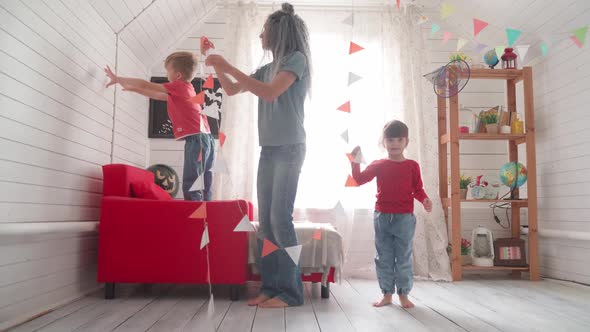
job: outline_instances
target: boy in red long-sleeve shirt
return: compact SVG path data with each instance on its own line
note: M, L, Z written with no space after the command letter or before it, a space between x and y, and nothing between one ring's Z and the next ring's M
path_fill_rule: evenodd
M377 254L375 260L378 279L380 287L383 293L383 297L379 302L373 303L376 308L392 303L392 296L396 289L400 300L400 304L405 308L410 308L414 306L408 297L413 284L412 246L416 223L416 219L413 213L414 209L414 199L420 201L428 213L432 211L432 203L424 191L418 163L405 158L403 153L408 144L408 127L402 122L395 120L386 124L383 130L383 144L388 153L388 158L374 161L361 173L359 163L352 161L352 176L359 185L366 183L377 177L377 199L374 215L375 243ZM357 146L352 152L352 156L357 156L361 148Z

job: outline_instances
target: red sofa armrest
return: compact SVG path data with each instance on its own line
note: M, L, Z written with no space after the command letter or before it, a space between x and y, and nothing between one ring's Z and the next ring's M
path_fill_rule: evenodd
M98 282L149 283L207 283L206 248L200 249L201 238L204 228L204 220L188 218L203 202L175 201L160 201L120 197L103 197L102 202L99 229ZM247 253L247 233L232 231L246 213L252 218L253 209L251 203L240 201L221 201L207 202L207 218L210 241L209 245L211 281L217 284L243 284L246 279Z

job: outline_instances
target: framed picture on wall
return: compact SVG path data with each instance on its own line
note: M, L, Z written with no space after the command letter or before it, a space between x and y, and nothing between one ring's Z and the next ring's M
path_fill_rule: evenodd
M172 123L168 116L167 109L167 102L151 99L150 98L149 113L148 138L174 138ZM205 89L205 103L203 108L212 108L218 112L219 120L212 117L207 117L212 134L217 140L221 121L222 92L221 86L217 78L214 78L214 89ZM204 80L200 78L194 78L191 82L194 87L197 94L201 92ZM167 77L152 77L150 81L156 83L168 83Z

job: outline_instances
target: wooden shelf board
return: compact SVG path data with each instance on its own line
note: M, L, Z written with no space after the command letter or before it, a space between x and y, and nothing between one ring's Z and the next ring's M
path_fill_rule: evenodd
M510 80L514 79L514 80L518 81L522 80L523 76L523 69L498 69L476 68L470 68L470 79L499 79Z
M505 271L528 271L530 267L516 267L502 266L482 267L470 265L469 265L462 266L462 269L467 270L480 270Z
M498 200L476 199L463 199L462 198L461 203L517 203L517 205L522 206L527 206L529 202L525 199L515 200L503 200L497 199ZM442 201L443 206L447 207L451 207L451 199L449 198L443 198Z
M500 140L515 141L516 144L521 144L526 142L526 134L498 134L476 133L468 133L470 134L462 133L458 133L458 140ZM450 140L450 134L445 134L440 137L440 144L447 144Z

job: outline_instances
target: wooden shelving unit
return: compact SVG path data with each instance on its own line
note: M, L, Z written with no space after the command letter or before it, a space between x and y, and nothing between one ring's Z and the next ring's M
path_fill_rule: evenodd
M471 69L470 79L497 79L506 81L507 93L507 107L509 112L516 112L516 82L523 81L524 94L525 134L465 134L459 133L459 94L449 98L448 121L450 130L447 134L447 98L437 97L438 115L439 157L439 192L447 220L451 209L452 228L451 237L451 264L453 280L457 281L462 279L462 270L499 270L511 271L514 276L519 276L521 272L528 271L530 280L540 280L539 271L538 245L536 163L533 87L532 67L526 67L517 70L495 69ZM511 204L511 233L513 238L520 238L520 208L528 208L528 254L529 258L528 267L488 267L462 266L460 245L461 239L461 205L471 203L483 203L503 202ZM518 144L526 144L526 165L528 173L527 190L527 198L523 200L518 199L518 190L515 191L515 200L464 200L460 199L459 179L460 175L459 146L461 140L498 140L507 142L509 149L509 161L518 161ZM447 162L447 145L450 149L451 194L449 198L448 187L445 181L448 177Z

